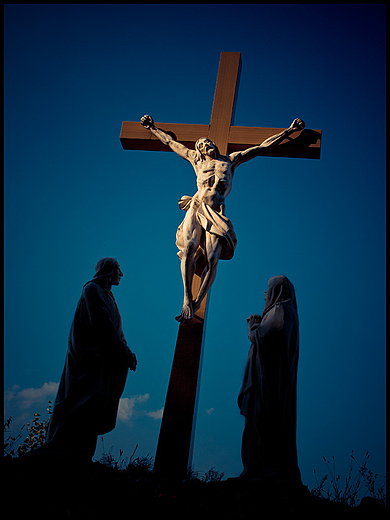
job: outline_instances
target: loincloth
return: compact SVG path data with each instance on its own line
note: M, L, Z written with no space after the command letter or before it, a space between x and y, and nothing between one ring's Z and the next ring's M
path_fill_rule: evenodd
M217 212L209 206L193 197L185 196L180 199L179 204L180 209L187 211L193 201L195 204L197 221L205 232L213 234L222 238L221 242L222 248L220 259L224 259L228 260L233 257L235 248L237 243L237 239L231 221L225 216ZM179 250L178 255L180 259L183 254L184 245L183 230L184 219L177 229L176 238L176 244ZM201 243L195 255L203 254L204 241L204 237L202 237Z

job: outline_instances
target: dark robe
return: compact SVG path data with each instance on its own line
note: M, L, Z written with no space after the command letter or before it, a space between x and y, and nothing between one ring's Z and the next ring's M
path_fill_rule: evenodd
M242 386L238 399L241 414L246 418L242 442L242 459L244 467L241 477L254 478L269 478L301 483L301 478L297 460L296 437L296 418L297 372L299 345L299 325L294 288L286 277L274 277L269 282L267 300L260 324L255 324L248 335L251 343Z
M97 435L109 432L115 427L119 401L125 387L131 352L127 345L122 329L120 314L112 293L107 288L106 277L96 277L85 285L75 313L69 336L68 349L61 379L46 440L46 449L61 452L72 457L91 459L96 447Z

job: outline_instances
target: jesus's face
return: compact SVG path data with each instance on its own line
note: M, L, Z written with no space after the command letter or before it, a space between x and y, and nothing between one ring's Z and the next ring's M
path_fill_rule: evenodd
M197 149L202 155L207 156L214 158L216 155L216 148L214 143L209 139L205 138L202 138L197 141L196 146Z

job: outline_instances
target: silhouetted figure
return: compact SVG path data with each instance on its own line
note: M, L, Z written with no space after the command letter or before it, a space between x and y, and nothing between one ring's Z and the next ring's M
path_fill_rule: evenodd
M245 425L242 441L242 458L244 469L240 477L279 480L301 483L301 478L297 460L296 439L296 411L297 373L299 342L299 325L294 286L285 276L275 276L268 281L268 288L265 294L266 303L262 316L253 315L248 318L248 336L251 342L244 378L238 399L241 414L245 416Z
M46 443L42 451L62 455L82 461L90 461L96 449L97 437L114 429L116 422L119 401L124 389L129 368L135 372L137 362L136 358L127 345L122 329L120 313L111 290L112 285L118 285L123 274L117 261L112 258L102 258L96 265L96 273L93 279L85 284L78 304L70 331L67 355L47 435Z

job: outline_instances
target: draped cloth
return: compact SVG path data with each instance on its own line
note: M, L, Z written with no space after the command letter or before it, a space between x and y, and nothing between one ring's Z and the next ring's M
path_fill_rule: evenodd
M128 373L130 349L127 345L122 328L121 317L113 295L108 286L115 268L119 266L115 259L105 258L97 263L95 277L84 285L81 297L78 303L70 331L64 369L61 378L46 441L47 448L79 458L91 459L96 447L97 436L111 431L115 426L119 401L124 389Z
M240 413L245 416L245 426L242 441L242 458L244 469L240 477L255 478L270 478L289 481L301 484L301 478L297 460L296 437L296 419L297 373L299 349L299 324L294 287L285 276L277 276L269 280L266 303L260 322L254 325L248 335L251 343L241 389L238 398Z
M187 212L192 204L196 211L196 219L205 232L213 234L221 237L222 249L220 259L228 260L233 257L237 241L236 235L232 223L226 216L221 213L216 211L210 206L199 200L195 195L194 197L184 196L179 200L179 208ZM179 226L176 235L176 244L179 250L178 255L181 260L184 248L183 227L184 220ZM202 243L200 247L202 248Z

